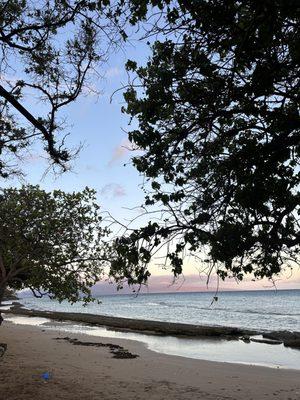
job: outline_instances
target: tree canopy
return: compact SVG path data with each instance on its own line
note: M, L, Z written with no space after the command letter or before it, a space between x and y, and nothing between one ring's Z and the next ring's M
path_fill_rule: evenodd
M129 132L129 138L143 153L133 158L133 163L139 172L146 177L146 206L158 206L161 220L150 221L148 225L118 239L116 245L119 256L112 268L117 279L129 278L131 282L145 282L149 276L148 265L155 252L164 244L168 243L167 256L175 276L181 273L185 253L200 256L206 254L203 261L210 271L215 268L220 277L233 276L240 281L249 272L256 278L272 278L285 268L299 263L299 200L300 120L299 115L300 11L298 2L293 0L257 1L252 0L184 1L146 1L136 4L136 15L146 18L148 7L154 4L162 10L147 35L159 35L152 48L152 54L145 66L138 66L136 62L129 60L126 66L134 78L124 94L127 105L122 110L138 123L138 128Z
M66 131L66 116L63 111L70 103L74 102L83 91L91 88L90 82L92 75L99 74L99 65L106 61L110 48L118 42L122 34L120 28L115 25L104 9L110 1L63 0L65 1L43 0L36 1L10 0L0 2L0 47L1 51L0 62L0 177L5 178L12 174L21 172L19 160L35 139L39 139L53 164L58 165L65 171L68 167L68 163L76 151L69 148L65 143Z
M12 188L2 189L0 193L0 213L1 217L0 232L0 304L6 287L17 290L28 288L37 296L45 294L60 301L65 299L71 302L81 299L86 302L92 299L90 289L103 275L105 269L108 265L109 247L106 241L107 230L101 226L102 219L99 213L99 207L96 202L94 191L87 188L80 192L67 193L59 190L47 192L36 186L27 185L18 189Z
M25 1L0 1L0 177L5 178L19 170L16 160L36 138L40 139L52 161L65 170L72 154L65 144L63 109L77 98L87 84L89 75L106 57L108 48L126 35L123 30L123 19L142 28L146 37L156 37L151 56L145 66L138 66L134 60L127 63L127 68L134 78L124 95L127 104L122 110L138 123L138 127L129 133L129 138L143 153L132 160L137 170L146 177L146 206L158 205L161 221L156 220L115 241L117 256L112 263L111 273L118 279L126 278L131 283L144 283L149 276L148 265L155 252L167 243L167 256L176 277L181 273L185 253L204 256L210 271L214 267L222 278L231 275L241 280L246 273L252 273L257 278L271 278L284 268L298 262L300 237L299 230L299 68L300 54L299 7L296 0L255 1L155 0L103 0ZM79 291L89 286L97 261L83 265L91 274L85 283L81 284L81 266L74 244L81 243L77 250L89 257L95 235L91 225L99 232L105 234L92 218L92 192L86 191L80 194L47 193L36 187L24 187L20 189L2 189L0 210L4 223L0 235L2 256L1 279L15 288L20 288L21 282L36 291L45 282L45 289L60 299L77 300ZM60 262L66 267L66 278L58 286ZM14 233L18 251L7 250ZM47 209L49 224L43 219L43 209ZM56 233L61 229L66 238L63 242ZM86 235L80 236L79 224L86 229ZM21 223L19 232L11 231L17 223ZM66 216L66 231L59 216ZM78 204L85 201L91 205L81 208ZM98 246L95 255L105 250ZM20 264L17 257L22 257L27 254ZM37 245L35 237L43 238ZM30 209L28 199L35 205ZM43 252L49 256L47 264ZM70 203L75 203L74 214ZM22 268L17 275L15 267Z

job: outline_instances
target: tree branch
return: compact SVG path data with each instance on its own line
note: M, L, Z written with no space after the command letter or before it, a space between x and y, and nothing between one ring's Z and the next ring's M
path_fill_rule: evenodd
M61 165L65 168L62 164L62 155L55 147L55 143L52 132L48 131L42 123L37 119L10 93L0 84L0 96L4 98L8 102L17 110L32 124L34 128L38 129L43 135L48 144L48 148L50 156L56 163ZM65 156L63 161L68 161L68 157Z

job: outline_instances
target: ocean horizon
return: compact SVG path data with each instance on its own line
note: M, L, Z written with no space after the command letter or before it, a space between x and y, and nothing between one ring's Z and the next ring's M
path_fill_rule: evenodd
M280 290L269 290L252 290L234 291L204 292L147 293L131 294L106 294L95 298L102 303L94 302L85 306L80 302L73 305L65 301L61 303L47 298L37 299L33 297L23 297L20 301L27 308L52 311L89 313L93 314L129 318L168 322L215 326L226 326L269 331L270 330L288 330L300 332L300 289Z

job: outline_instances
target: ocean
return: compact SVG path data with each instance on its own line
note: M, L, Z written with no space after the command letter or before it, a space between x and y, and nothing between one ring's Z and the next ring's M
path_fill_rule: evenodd
M208 292L186 293L170 293L127 295L108 295L96 297L102 304L92 303L84 307L80 302L71 306L68 302L59 303L48 298L39 299L28 297L21 300L25 307L34 309L54 311L77 312L141 319L193 324L217 326L228 326L261 330L288 330L300 332L300 290L271 290L258 291L242 291L222 292L218 293L218 301L213 301L214 293Z

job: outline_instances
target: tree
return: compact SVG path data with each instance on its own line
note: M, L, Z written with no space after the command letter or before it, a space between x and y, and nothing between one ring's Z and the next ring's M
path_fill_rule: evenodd
M145 206L159 205L162 222L152 222L118 239L116 245L119 256L113 267L113 272L118 279L129 278L130 282L144 283L149 276L148 265L155 252L165 243L172 243L167 248L167 256L176 277L182 272L184 254L207 255L203 261L210 274L213 268L224 279L230 275L241 281L245 274L254 274L254 278L273 278L285 268L299 265L300 235L299 231L300 195L299 191L300 121L299 115L300 11L298 2L293 0L243 1L185 1L179 0L175 2L163 1L144 1L134 7L133 18L146 18L149 6L157 4L161 12L147 35L157 34L164 40L157 40L152 47L152 56L144 67L139 67L135 61L128 61L126 68L135 75L124 95L127 105L123 110L138 122L138 128L129 132L129 139L142 150L142 155L133 158L133 164L148 180Z
M0 195L0 213L1 217L0 232L0 304L7 287L17 290L29 288L37 298L47 294L51 297L61 301L65 299L73 303L81 299L85 302L92 300L90 289L103 275L105 269L108 265L109 246L105 239L108 233L106 229L101 227L102 219L99 214L99 208L95 201L95 192L87 188L80 192L66 193L59 190L47 192L36 186L27 185L18 189L12 188L2 189Z
M84 89L88 90L91 74L99 74L97 67L105 62L110 49L119 41L122 32L110 19L108 11L109 1L66 0L62 1L48 0L36 1L11 0L0 2L0 177L5 178L12 174L21 172L18 163L19 159L29 147L35 139L40 139L46 152L53 164L60 166L63 171L68 168L68 163L74 154L65 146L65 136L61 132L66 128L64 110L66 106L75 101Z

